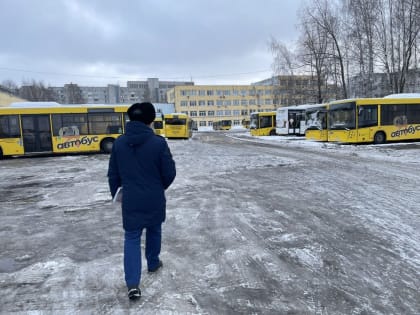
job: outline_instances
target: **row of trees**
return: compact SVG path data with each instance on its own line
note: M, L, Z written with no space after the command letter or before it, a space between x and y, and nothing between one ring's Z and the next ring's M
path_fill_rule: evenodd
M54 101L60 103L63 101L68 104L81 104L85 103L81 90L77 84L70 83L65 85L66 96L64 101L60 98L52 89L47 86L41 81L37 81L33 80L29 82L23 82L22 86L19 87L14 81L10 80L6 80L1 83L2 87L6 89L12 94L26 100L31 101Z
M362 82L361 86L365 88L360 96L371 97L374 73L385 73L387 77L388 90L395 94L405 92L407 75L410 70L417 70L420 64L420 0L312 0L300 10L298 21L300 35L296 46L292 49L284 43L273 38L270 41L270 47L274 57L273 68L275 75L281 75L310 74L316 78L317 86L317 100L320 104L325 98L326 85L332 84L340 90L338 97L348 98L348 83L351 77L358 76Z

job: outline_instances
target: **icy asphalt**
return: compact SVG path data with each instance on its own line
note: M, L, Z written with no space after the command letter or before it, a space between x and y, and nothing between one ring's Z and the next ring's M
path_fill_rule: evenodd
M419 215L420 143L374 146L357 146L311 143L290 138L273 137L251 138L244 132L200 132L188 141L168 140L177 165L178 175L173 185L167 192L167 220L163 227L162 270L152 276L143 271L141 287L143 296L136 304L128 301L123 279L122 258L122 234L120 210L111 206L106 176L108 155L94 155L9 159L0 161L0 314L414 314L420 314L420 220Z

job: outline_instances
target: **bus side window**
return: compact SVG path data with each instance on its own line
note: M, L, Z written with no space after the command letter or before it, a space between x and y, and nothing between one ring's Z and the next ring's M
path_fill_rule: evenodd
M358 127L365 127L376 126L378 123L378 113L377 106L373 105L374 106L364 106L359 108L358 115Z
M11 138L20 137L20 132L19 125L18 116L14 115L8 115L0 117L0 138Z

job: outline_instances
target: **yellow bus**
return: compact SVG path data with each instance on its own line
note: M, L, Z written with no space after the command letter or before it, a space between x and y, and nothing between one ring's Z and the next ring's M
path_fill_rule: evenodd
M88 105L66 106L57 104L53 106L40 102L24 103L20 106L14 107L6 107L0 108L0 157L45 154L57 154L91 152L110 152L115 139L124 132L125 123L128 119L126 113L128 106L112 106L104 105L92 106Z
M250 127L250 120L248 119L243 119L241 123L244 128L249 129Z
M192 122L190 118L187 114L181 113L173 113L169 114L165 114L164 116L165 134L166 138L182 138L189 139L192 135Z
M221 120L219 121L214 121L212 126L213 128L213 130L230 130L232 125L232 121L230 120Z
M307 140L320 141L326 142L328 139L327 121L328 113L328 104L321 104L318 106L312 107L305 109L305 136Z
M420 98L363 98L342 100L329 103L328 118L328 142L355 143L370 143L381 144L387 142L394 142L408 140L420 140Z
M156 113L156 117L153 123L153 128L155 132L155 134L162 136L165 136L165 132L163 114L161 113Z
M276 114L275 110L270 112L257 112L251 113L250 118L250 131L251 135L256 136L266 136L270 135L271 136L276 135Z

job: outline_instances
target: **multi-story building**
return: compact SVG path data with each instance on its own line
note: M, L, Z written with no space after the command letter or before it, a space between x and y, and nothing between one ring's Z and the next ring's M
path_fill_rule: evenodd
M92 104L129 104L137 102L148 101L155 103L167 103L166 94L167 90L179 85L186 86L194 85L194 82L184 81L160 81L156 78L148 78L147 81L127 81L127 87L122 87L110 84L105 87L81 86L72 83L64 85L63 87L50 87L49 89L53 91L56 96L56 101L63 104L83 103Z
M348 95L353 98L360 97L383 97L387 95L395 93L393 88L390 83L389 74L385 73L375 73L370 76L370 81L363 75L357 75L350 78L348 86ZM420 70L412 69L407 72L405 80L404 93L420 93ZM395 73L390 76L398 77L399 73Z
M241 125L243 119L249 119L250 113L254 112L273 111L280 105L274 101L273 87L268 85L196 85L192 86L177 86L171 89L167 93L168 102L174 104L176 112L185 113L197 122L198 127L211 127L215 121L222 120L231 120L233 126Z
M131 103L145 101L149 101L153 103L167 103L167 91L172 88L176 86L190 86L195 84L189 81L160 81L156 78L148 78L147 81L127 81L127 88L121 88L120 103Z
M271 86L274 96L275 102L286 106L317 103L317 84L316 80L313 76L305 75L278 75L252 84L252 85L263 86Z

